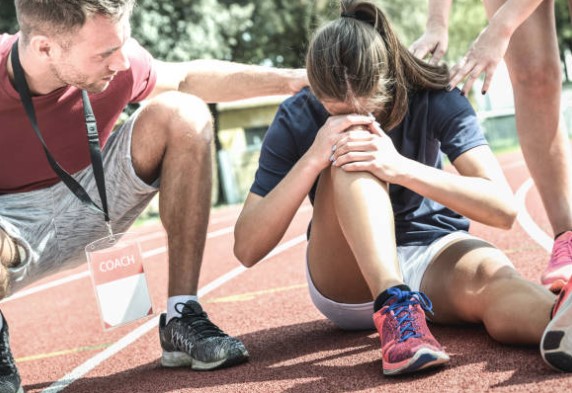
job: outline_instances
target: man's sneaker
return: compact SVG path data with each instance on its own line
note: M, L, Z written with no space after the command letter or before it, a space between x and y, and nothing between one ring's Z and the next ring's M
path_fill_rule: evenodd
M373 319L380 336L382 351L383 374L388 375L394 375L407 373L443 364L449 361L449 357L430 332L426 323L424 310L432 313L432 304L425 294L418 292L403 291L397 288L389 288L388 291L391 296L384 307L373 315Z
M568 231L558 237L554 242L551 257L547 267L541 277L541 283L550 290L555 293L559 293L562 288L568 281L572 274L572 231Z
M572 280L570 280L562 289L556 301L552 311L551 320L548 324L542 336L540 347L541 355L545 362L553 368L560 371L572 372Z
M161 346L163 350L161 364L166 367L173 367L190 366L195 370L210 370L235 365L247 361L249 355L241 341L226 334L210 321L198 302L190 300L185 303L176 303L176 309L182 316L174 317L166 324L166 313L160 316L159 330Z
M3 323L2 328L0 331L0 393L24 393L23 389L21 386L21 380L10 349L9 340L8 326L3 314L0 313Z

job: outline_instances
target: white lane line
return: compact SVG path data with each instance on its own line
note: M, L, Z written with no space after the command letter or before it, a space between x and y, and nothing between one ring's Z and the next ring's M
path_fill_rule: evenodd
M216 231L211 232L207 234L207 239L209 239L220 236L225 235L231 233L233 233L234 229L234 226L229 226L231 227L226 227Z
M168 237L165 231L156 232L140 236L138 238L139 241L142 242ZM233 232L235 226L230 226L218 230L207 233L207 238L212 238L224 235Z
M528 192L534 184L533 180L530 178L521 185L515 194L516 200L517 200L518 212L517 220L526 233L535 241L549 253L552 251L553 239L544 232L535 222L529 214L526 208L526 196Z
M53 281L25 290L20 291L9 297L1 300L0 304L4 304L14 300L29 296L36 293L71 282L87 277L89 277L89 271L84 271L79 273Z
M20 291L9 297L1 300L0 304L2 304L18 299L26 297L39 292L85 278L90 276L89 270L88 270L56 280L25 290ZM209 239L228 234L233 232L234 227L232 226L208 233L206 238ZM167 246L162 246L145 252L142 254L143 258L148 258L165 253L167 250ZM158 237L155 235L148 235L142 238L147 241L151 238Z
M131 332L103 351L91 358L51 385L42 391L42 393L56 393L61 391L71 384L91 371L101 363L128 346L152 329L156 329L159 321L159 315L148 321ZM198 292L198 297L203 296L226 283L247 270L244 266L239 266L203 287ZM278 246L262 260L263 261L273 257L306 240L306 235L301 235L293 239Z
M237 209L236 211L215 217L211 217L210 221L209 219L209 224L217 224L222 222L229 221L233 220L236 221L240 213L240 209ZM299 208L299 212L303 212L308 210L312 208L311 204L307 204L303 205Z

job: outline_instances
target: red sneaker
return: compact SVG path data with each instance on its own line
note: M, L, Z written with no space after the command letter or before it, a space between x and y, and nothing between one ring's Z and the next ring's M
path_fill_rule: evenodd
M542 357L546 363L556 370L568 372L572 372L572 278L562 289L554 305L552 312L551 319L544 332L541 341L540 349Z
M568 231L558 237L554 242L551 257L547 266L541 277L541 283L550 290L555 293L559 293L562 288L568 281L572 274L572 231Z
M432 304L424 293L403 291L397 288L391 288L387 291L392 295L384 307L373 315L374 322L379 333L381 342L383 370L384 375L394 375L407 373L443 364L449 361L449 357L430 332L426 323L424 310L431 312Z

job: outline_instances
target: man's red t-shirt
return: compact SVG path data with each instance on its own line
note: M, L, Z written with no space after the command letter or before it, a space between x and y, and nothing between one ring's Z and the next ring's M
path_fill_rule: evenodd
M60 181L48 162L40 142L37 137L25 112L18 93L10 81L7 72L7 59L13 43L18 37L14 35L2 34L0 38L0 194L11 194L39 189L50 186ZM52 92L47 95L32 97L40 130L52 155L65 170L73 174L91 165L80 89L69 86ZM134 40L130 40L126 45L126 50L131 66L128 70L118 73L105 91L89 96L96 117L101 146L104 146L120 114L128 103L141 101L149 95L156 83L156 74L151 55Z

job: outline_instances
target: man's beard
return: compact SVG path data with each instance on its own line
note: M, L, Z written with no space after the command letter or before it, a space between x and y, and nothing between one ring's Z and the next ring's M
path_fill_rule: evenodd
M94 83L88 83L88 78L87 76L76 71L69 67L70 71L65 73L60 71L57 67L52 66L52 72L57 80L64 85L69 86L67 85L73 86L79 89L85 90L90 93L99 93L105 90L109 86L109 81L101 80Z

